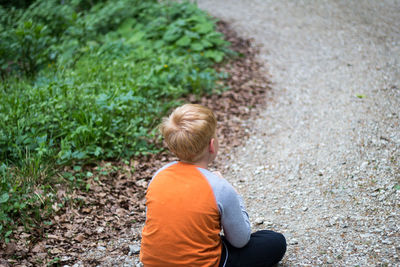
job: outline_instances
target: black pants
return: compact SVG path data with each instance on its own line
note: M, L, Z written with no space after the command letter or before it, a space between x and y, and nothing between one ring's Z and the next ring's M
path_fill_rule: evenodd
M250 240L246 246L239 248L233 247L223 236L222 238L223 244L220 264L218 265L221 267L258 267L272 266L278 263L283 257L286 251L286 239L282 234L267 230L262 230L251 234Z

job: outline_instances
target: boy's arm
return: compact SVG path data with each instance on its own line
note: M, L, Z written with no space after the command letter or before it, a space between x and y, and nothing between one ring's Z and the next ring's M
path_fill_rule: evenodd
M218 199L218 206L221 213L221 222L224 232L225 236L230 243L234 246L239 248L245 246L248 242L250 238L251 230L249 218L248 213L246 212L242 198L238 195L235 189L224 179L225 183L224 183L222 192L220 192Z
M211 172L205 169L199 168L200 172L204 174L211 186L215 196L217 204L221 217L221 223L226 239L234 246L239 248L245 246L248 242L250 238L251 230L249 219L248 215L244 207L243 201L231 184L227 180L222 177L221 173L217 172Z

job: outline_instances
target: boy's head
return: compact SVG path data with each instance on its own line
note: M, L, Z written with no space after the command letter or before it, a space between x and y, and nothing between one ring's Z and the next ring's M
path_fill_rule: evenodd
M195 162L202 158L206 152L210 144L211 139L215 138L216 128L217 121L212 111L206 107L195 104L186 104L175 109L169 117L165 118L160 126L160 130L170 151L174 153L181 160L189 162Z

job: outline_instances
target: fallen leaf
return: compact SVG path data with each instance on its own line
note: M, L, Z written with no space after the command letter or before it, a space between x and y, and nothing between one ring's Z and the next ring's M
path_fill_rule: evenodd
M48 234L47 237L50 239L59 239L61 238L56 235L52 234Z
M82 211L84 213L89 213L93 210L90 208L83 208Z
M7 244L6 243L5 254L8 255L14 255L17 249L17 246L15 242L11 242Z
M366 98L366 95L362 94L356 94L356 97L361 98L359 99Z
M45 252L45 247L44 242L39 242L41 243L37 243L32 249L31 252L36 253L34 254Z
M50 250L50 253L53 254L60 254L64 252L60 249L58 248L54 248Z
M82 233L79 234L73 239L79 242L81 242L85 239L85 235Z

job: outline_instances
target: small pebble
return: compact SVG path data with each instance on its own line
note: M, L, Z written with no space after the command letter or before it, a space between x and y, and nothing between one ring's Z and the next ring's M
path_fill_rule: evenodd
M269 221L263 223L268 226L273 226L273 222Z
M99 246L96 248L100 251L105 251L106 249L107 248L103 246Z
M260 225L264 223L264 219L260 217L259 217L255 220L255 224L258 225Z
M140 251L140 246L133 244L131 245L129 245L129 251L128 256L130 256L134 254L138 254Z

